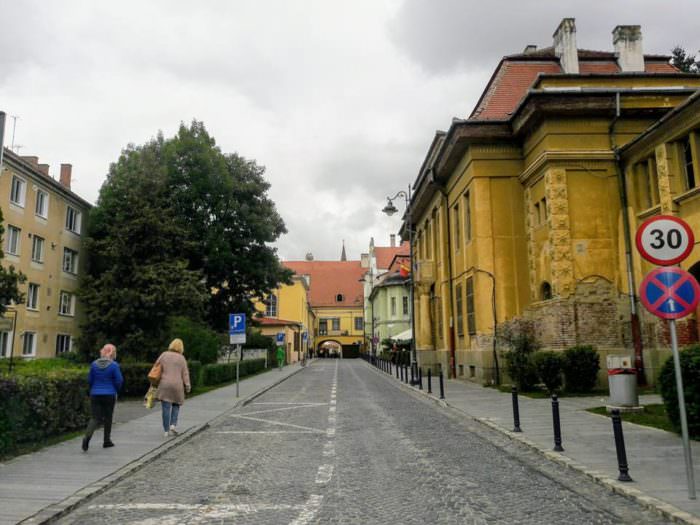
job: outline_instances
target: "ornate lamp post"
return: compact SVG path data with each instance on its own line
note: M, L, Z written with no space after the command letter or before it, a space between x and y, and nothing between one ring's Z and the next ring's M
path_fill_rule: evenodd
M406 221L408 226L409 240L409 259L411 268L409 286L410 317L412 337L410 344L410 348L412 367L417 367L417 358L415 341L416 337L414 307L414 291L413 287L414 279L413 238L413 228L410 205L411 197L411 189L409 184L408 191L400 190L397 194L392 197L387 197L387 204L382 211L389 216L394 215L398 210L393 201L400 197L403 197L405 205Z

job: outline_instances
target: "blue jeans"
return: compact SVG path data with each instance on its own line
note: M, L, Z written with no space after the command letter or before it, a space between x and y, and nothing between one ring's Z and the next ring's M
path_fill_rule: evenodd
M162 419L164 431L168 432L171 425L176 426L177 424L180 406L179 404L167 402L168 401L161 401L162 409Z

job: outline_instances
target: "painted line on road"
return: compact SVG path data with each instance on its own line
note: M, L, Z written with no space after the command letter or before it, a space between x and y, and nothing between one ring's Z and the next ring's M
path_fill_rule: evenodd
M255 402L250 404L247 406L262 405L299 405L318 406L322 406L327 405L327 403L309 402Z
M336 412L336 406L330 406L329 408L329 412L332 413Z
M315 482L318 484L326 484L331 480L334 468L333 464L324 464L319 466Z
M334 437L336 432L336 429L334 428L328 428L326 432L326 435L329 437Z
M313 519L320 508L324 496L318 495L311 495L305 504L304 507L299 515L295 520L290 523L290 525L306 525Z
M333 442L329 441L324 444L324 448L322 454L326 457L331 457L335 456L335 446Z
M318 433L323 433L324 431L322 430L304 426L274 421L258 418L249 417L241 415L235 415L231 417L247 420L265 423L273 425L286 426L299 429L306 430Z
M90 505L87 509L94 510L169 510L191 511L212 510L232 512L243 512L247 513L271 510L300 510L306 507L306 504L268 504L264 503L256 504L193 504L171 503L124 503L120 504L106 504Z
M254 415L266 413L280 412L283 411L293 410L301 408L314 408L320 405L302 405L298 406L295 406L264 410L260 410L251 412L246 412L240 415ZM325 402L322 406L326 406Z
M320 432L315 431L310 431L298 430L296 431L216 431L215 434L316 434Z

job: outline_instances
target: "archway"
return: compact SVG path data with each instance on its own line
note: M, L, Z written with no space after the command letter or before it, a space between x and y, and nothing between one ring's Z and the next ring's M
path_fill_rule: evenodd
M338 358L342 356L342 346L339 342L332 340L327 340L319 343L317 350L319 357Z

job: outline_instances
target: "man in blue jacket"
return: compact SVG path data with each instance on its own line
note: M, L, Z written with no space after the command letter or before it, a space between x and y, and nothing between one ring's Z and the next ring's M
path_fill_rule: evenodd
M123 383L123 379L119 365L114 360L116 356L116 346L107 343L100 351L100 358L94 361L91 365L88 377L90 389L91 413L91 419L88 424L85 435L82 441L82 450L87 452L91 437L96 429L100 424L104 424L104 431L103 448L113 447L114 443L110 440L114 407L116 402L117 394Z

